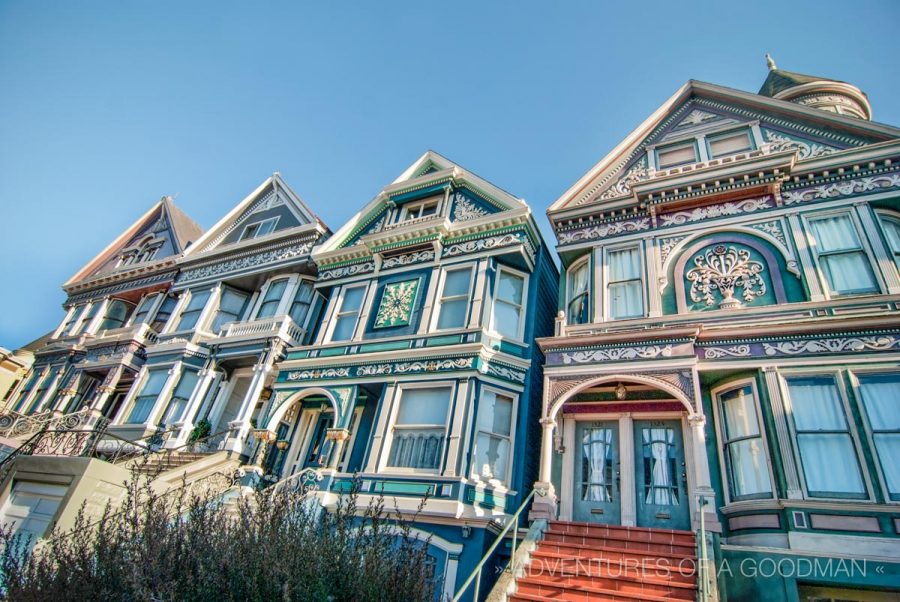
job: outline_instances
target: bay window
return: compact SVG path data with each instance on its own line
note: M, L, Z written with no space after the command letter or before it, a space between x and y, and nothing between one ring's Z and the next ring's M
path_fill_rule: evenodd
M247 293L228 287L223 286L219 301L219 305L212 323L211 331L217 334L226 323L237 321L241 318L249 296Z
M177 304L177 298L170 294L166 295L156 312L151 324L151 328L159 333L169 320Z
M144 423L149 417L154 405L168 378L168 369L156 369L148 371L147 375L141 386L140 393L136 396L131 411L125 423L136 424Z
M619 319L643 316L644 312L642 287L641 256L639 246L631 246L607 251L607 292L608 316L613 319Z
M336 314L331 340L336 342L339 341L347 341L352 339L354 334L361 310L366 287L365 285L360 285L345 288L342 294L339 304L339 308Z
M209 290L198 290L196 291L191 291L189 299L186 305L179 316L175 331L186 331L194 329L210 296Z
M888 497L894 501L900 501L900 402L900 373L858 375L858 379L860 396L871 431L872 441L884 479Z
M23 412L24 410L23 404L38 381L41 377L41 372L34 370L28 378L19 394L18 398L13 409L16 412Z
M87 305L81 305L74 308L63 325L60 331L60 336L72 335L80 318L87 308Z
M461 268L445 270L444 278L438 305L438 317L436 327L439 330L465 327L467 322L471 284L473 270L471 266Z
M306 280L301 280L298 284L296 291L288 312L292 320L297 326L302 327L305 325L315 294L314 288L311 282Z
M900 268L900 220L884 215L879 216L885 237L888 243L889 249L896 265Z
M38 386L27 413L31 414L41 409L41 403L49 388L50 388L58 373L59 369L54 367L50 369L40 381Z
M405 468L434 471L439 470L446 436L446 423L452 390L450 386L438 387L416 388L402 388L394 421L390 453L386 466L397 468Z
M477 432L473 456L475 461L472 470L473 476L507 481L511 444L514 398L485 388L480 399L477 420Z
M772 489L769 473L767 456L761 430L756 400L752 386L750 384L720 392L717 396L722 418L722 430L723 452L731 497L732 500L749 499L764 497L771 497Z
M159 294L151 294L143 297L136 308L131 318L131 324L134 325L145 323L149 320L150 314L159 297Z
M521 340L523 336L523 326L525 281L524 277L501 267L498 272L493 309L492 329L498 334L515 339Z
M133 306L126 302L118 299L114 299L107 302L106 310L102 321L98 329L100 331L120 328L125 324L128 319L130 311Z
M182 419L182 415L195 388L199 379L199 373L195 370L185 369L182 374L173 392L163 416L161 423L165 425L170 425Z
M100 299L89 304L82 313L80 321L73 326L72 333L74 335L78 335L85 332L97 314L102 303Z
M808 494L812 497L865 498L865 489L858 460L839 389L834 377L829 375L820 376L788 377L786 381L796 443Z
M845 213L809 220L814 242L814 249L823 275L831 292L837 294L850 294L877 291L877 286L868 257L861 244L856 228L850 215Z
M589 322L590 310L590 261L586 258L571 267L567 275L567 320L569 324L583 324Z
M261 302L257 310L256 319L262 319L275 315L280 304L288 283L288 278L283 278L277 280L271 281L268 286Z

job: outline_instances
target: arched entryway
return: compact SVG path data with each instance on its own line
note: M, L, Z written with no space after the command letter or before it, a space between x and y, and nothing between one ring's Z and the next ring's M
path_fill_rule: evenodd
M330 466L330 454L333 444L327 435L336 425L336 411L339 407L332 393L325 389L311 388L299 392L274 407L266 422L266 429L276 433L276 439L266 458L265 472L285 478L306 468L324 468Z

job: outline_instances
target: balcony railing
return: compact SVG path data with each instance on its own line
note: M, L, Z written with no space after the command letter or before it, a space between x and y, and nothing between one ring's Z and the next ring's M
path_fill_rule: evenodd
M281 315L257 320L243 322L239 321L226 323L221 329L219 334L220 338L265 338L277 336L286 340L292 345L301 344L305 331L294 323L288 315Z
M133 340L147 344L152 344L156 343L158 339L158 335L149 324L143 323L114 329L101 330L96 333L90 344L93 345L101 342L106 343L111 339L120 340Z

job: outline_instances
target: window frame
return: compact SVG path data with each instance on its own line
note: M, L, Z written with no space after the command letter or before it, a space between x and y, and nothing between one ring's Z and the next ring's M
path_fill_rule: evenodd
M706 148L706 152L708 160L714 160L743 153L749 153L756 149L755 141L752 129L747 127L738 127L707 134L702 137ZM746 135L749 147L742 150L725 153L718 155L714 155L712 149L712 143L718 140L724 139L738 135L742 134Z
M871 452L872 458L879 484L884 495L884 504L900 504L900 492L894 493L895 498L893 498L887 484L881 459L874 441L875 432L872 427L862 394L859 377L886 375L894 375L900 378L900 370L895 367L876 367L852 368L848 371L850 378L851 388L860 414L867 443ZM893 432L891 431L877 431L881 432Z
M496 270L490 305L490 323L489 330L491 334L499 337L508 338L516 342L524 343L524 335L527 313L529 285L529 274L498 263ZM522 279L523 283L522 292L522 303L520 307L519 316L518 332L514 337L500 333L496 328L496 316L495 309L498 299L497 291L501 275L504 271Z
M804 499L816 501L863 502L874 502L872 485L869 476L869 472L863 460L864 456L848 398L848 394L840 370L829 370L816 369L808 371L803 370L780 372L779 377L786 420L790 434L792 451ZM818 377L827 377L832 379L836 387L844 414L844 418L854 451L858 469L864 488L863 497L856 497L851 494L846 496L817 496L811 495L807 486L806 474L799 448L792 403L788 381L793 378L815 378Z
M697 139L692 137L688 139L665 144L654 148L654 160L657 170L667 170L686 165L694 164L701 161L700 151ZM694 160L683 161L664 166L660 162L661 153L679 149L679 148L690 146L694 153Z
M357 332L365 306L368 300L369 282L361 282L363 283L347 284L343 285L335 301L335 304L328 328L327 338L326 342L331 343L349 343L356 340ZM353 312L343 312L341 311L347 291L357 288L362 289L362 297L359 308L356 311L356 319L349 339L334 340L334 334L339 320L344 314L348 315Z
M204 287L200 287L196 289L187 289L185 292L188 297L178 309L177 314L174 310L170 316L170 320L174 320L171 332L195 332L203 329L206 326L200 322L213 294L212 291ZM190 310L198 312L197 318L193 325L188 329L182 328L181 324L185 313L188 309L197 291L198 292L205 294L206 298L202 306L197 310Z
M243 242L263 237L268 235L275 231L280 215L252 222L245 224L236 242ZM259 232L262 228L263 224L267 224L271 222L272 226L268 231L260 235ZM254 226L258 228L249 236L247 235L249 229Z
M487 482L494 486L510 487L511 483L516 436L518 406L521 393L509 391L496 386L482 383L479 391L478 408L474 413L473 432L469 454L470 460L469 478L477 482ZM476 462L478 437L482 432L490 436L505 438L509 441L509 451L507 460L506 473L502 479L496 477L486 478L478 473ZM487 391L510 398L512 402L510 421L510 433L508 437L492 432L484 431L478 427L478 415L481 410L482 395Z
M227 324L234 322L240 322L243 318L247 311L247 307L253 294L236 287L222 284L218 295L215 309L212 313L210 321L210 329L214 334L218 334L221 329ZM222 310L222 302L226 292L231 292L244 297L243 303L240 311L237 315L230 312L225 312L230 315L234 315L233 319L223 322L217 327L214 327Z
M315 287L315 280L311 278L299 277L296 282L289 302L286 308L285 314L289 316L295 325L306 331L308 330L308 324L311 318L316 302L316 295L320 294ZM293 320L292 311L294 306L297 302L297 298L305 283L311 287L312 292L302 324L299 324Z
M168 382L172 375L172 367L162 367L158 368L148 368L138 384L139 387L130 401L127 408L127 412L123 412L121 423L123 425L137 425L146 424L152 418L153 410L166 388ZM153 372L161 373L164 377L160 389L155 395L155 400L150 406L147 414L141 422L134 422L130 419L141 397L146 397L146 395L142 395L143 391L148 383Z
M592 321L592 297L593 271L591 268L591 257L592 253L588 253L572 263L566 271L565 313L567 324L590 324ZM572 274L578 269L582 267L583 264L587 270L586 286L585 291L576 295L572 295L571 283L573 282ZM581 297L586 297L587 316L584 322L571 322L571 307L575 300Z
M756 380L750 377L727 382L715 387L710 390L718 446L717 453L724 487L723 492L726 504L748 501L776 499L777 493L777 482L775 478L773 463L766 428L759 391ZM736 496L732 490L731 476L729 470L729 464L726 460L727 448L731 442L759 438L766 458L767 473L769 478L770 491L768 495L762 494L754 494L743 496ZM758 437L751 437L747 436L728 440L725 422L725 412L720 396L735 390L742 389L749 385L751 387L759 432Z
M404 203L400 208L400 212L398 218L397 223L402 223L434 216L440 215L443 203L443 197L429 197L424 199ZM425 207L432 204L436 205L434 213L425 216L421 215L421 210ZM420 213L414 217L410 217L412 211L417 209Z
M470 317L474 284L477 273L477 263L461 263L461 264L446 266L441 268L439 289L435 294L434 308L432 312L431 326L430 331L435 332L443 332L468 328ZM445 301L457 301L462 299L463 295L453 295L449 297L444 297L444 290L449 272L456 272L468 269L469 273L469 279L465 299L466 304L465 317L463 325L446 328L440 328L439 323L442 309Z
M828 298L845 298L884 293L883 285L876 269L877 263L865 235L857 213L850 207L843 207L824 211L802 214L805 239L814 263L819 281L822 288ZM825 252L824 256L835 256L861 252L866 259L869 272L873 282L873 288L869 290L839 292L832 289L819 258L823 255L819 250L813 225L815 221L841 216L848 216L854 229L859 245L858 249L843 249L839 251Z
M603 268L602 272L603 300L603 314L606 321L617 321L639 319L647 317L648 307L646 276L646 266L644 246L640 240L604 247L602 253ZM614 284L610 279L610 272L609 253L637 247L639 258L639 278L615 281L614 283L632 282L637 279L640 283L641 303L641 312L635 315L623 317L615 317L611 315L611 305L610 284Z
M881 236L884 243L885 250L892 256L898 275L900 275L900 248L893 249L891 243L891 239L887 236L885 224L888 222L894 222L900 231L900 215L891 212L880 210L875 210L879 227L881 230Z
M384 435L380 457L378 472L404 474L441 475L445 469L450 440L450 433L458 390L458 385L456 381L442 380L398 383L395 389L389 418ZM432 469L389 466L391 452L393 447L397 417L402 401L403 391L415 389L448 389L449 393L447 409L444 425L444 440L440 451L438 467ZM404 425L400 428L416 429L435 425Z

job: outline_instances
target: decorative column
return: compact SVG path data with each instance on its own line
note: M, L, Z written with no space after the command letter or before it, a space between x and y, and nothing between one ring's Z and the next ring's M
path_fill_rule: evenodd
M330 453L330 458L327 467L332 470L338 470L345 442L350 439L350 433L349 429L343 428L334 428L326 430L326 438L332 442Z
M698 502L697 506L698 518L700 511L704 513L706 529L712 532L721 532L722 529L713 505L707 505L704 510L699 507L699 497L704 497L714 503L715 493L711 485L705 434L706 420L705 416L701 414L692 414L687 418L690 425L693 457L693 465L695 478L694 499Z
M825 300L825 295L820 283L814 261L807 240L806 235L797 212L791 212L787 214L789 225L790 234L797 249L797 253L810 295L810 301L821 301Z
M619 466L613 469L618 473L613 477L618 479L621 514L621 522L623 526L635 526L637 519L637 511L636 507L637 499L635 477L634 433L633 418L629 413L619 417Z
M271 366L267 364L258 364L253 367L253 375L250 386L235 420L228 425L232 431L225 448L243 454L244 443L250 428L250 421L255 404L261 393L268 375L271 370Z
M770 402L781 459L781 465L783 469L786 485L786 495L788 499L802 499L803 495L798 472L792 451L790 434L785 413L785 409L780 380L776 367L767 365L763 370L767 390Z
M871 246L876 262L881 269L875 270L875 274L879 281L883 278L888 295L900 293L900 280L892 252L885 247L879 234L881 229L878 225L868 202L860 201L853 204L860 221L867 239Z
M535 496L529 516L529 520L544 519L550 520L556 518L556 494L552 482L552 458L554 443L554 430L557 422L551 417L545 417L540 420L542 427L542 438L540 462L539 479L533 486L540 491Z
M198 372L200 380L182 415L175 422L174 426L179 429L178 434L172 442L172 446L176 447L186 443L195 424L194 419L212 384L218 376L214 368L205 368Z
M57 416L61 416L73 397L77 394L80 382L83 377L82 373L78 372L74 372L64 385L58 390L56 403L52 409Z

